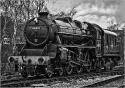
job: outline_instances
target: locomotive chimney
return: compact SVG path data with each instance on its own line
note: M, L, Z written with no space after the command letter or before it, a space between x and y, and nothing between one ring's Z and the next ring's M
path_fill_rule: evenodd
M40 18L44 18L47 19L48 18L48 14L50 13L47 12L39 12L38 14Z

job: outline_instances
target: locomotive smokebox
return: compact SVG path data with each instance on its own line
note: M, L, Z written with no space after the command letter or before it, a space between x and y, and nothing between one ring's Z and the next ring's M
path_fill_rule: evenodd
M35 45L36 46L45 44L47 42L49 35L49 26L47 22L44 20L47 19L47 14L49 13L42 13L44 12L38 14L41 16L37 18L34 18L30 20L27 22L24 30L24 34L27 41L29 43L32 45Z
M33 18L28 21L27 22L24 29L24 35L28 44L30 44L34 46L43 46L47 43L49 42L47 41L53 41L55 37L54 36L55 33L57 28L55 24L54 26L54 23L48 19L48 14L50 13L46 12L42 12L38 13L39 15L39 17Z

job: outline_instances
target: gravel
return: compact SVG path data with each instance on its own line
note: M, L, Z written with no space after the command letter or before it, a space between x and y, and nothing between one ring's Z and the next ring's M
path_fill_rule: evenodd
M31 86L37 87L40 86L40 88L78 88L89 85L90 84L91 84L101 81L109 79L113 77L116 77L114 76L109 76L107 77L99 77L86 79L80 78L81 79L77 79L73 80L75 79L70 80L70 82L62 82L64 81L60 82L62 81L57 82L59 81L52 83L48 84L44 84L40 83L41 84L32 84ZM110 84L109 87L111 87ZM106 87L108 86L107 84ZM117 74L117 76L118 76L118 75Z

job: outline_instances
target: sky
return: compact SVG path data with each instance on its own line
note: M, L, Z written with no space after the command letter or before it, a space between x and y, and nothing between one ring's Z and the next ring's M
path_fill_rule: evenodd
M107 28L109 26L113 23L113 24L117 23L121 24L124 23L125 25L125 0L44 0L46 1L46 5L49 10L51 14L56 14L62 11L66 13L69 13L72 9L73 7L76 12L76 13L73 17L74 20L85 21L98 24L99 25L103 28ZM1 8L0 9L0 13L3 12Z
M99 25L104 28L106 28L113 23L113 24L118 23L125 23L125 0L49 0L48 4L47 2L47 7L52 14L56 14L62 11L64 11L66 13L70 12L72 8L76 7L75 8L76 13L73 17L73 19L81 21L87 21L93 23L95 23Z

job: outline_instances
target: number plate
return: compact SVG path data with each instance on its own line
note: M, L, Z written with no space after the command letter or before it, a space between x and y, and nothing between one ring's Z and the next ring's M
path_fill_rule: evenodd
M30 27L34 30L40 30L40 27Z

